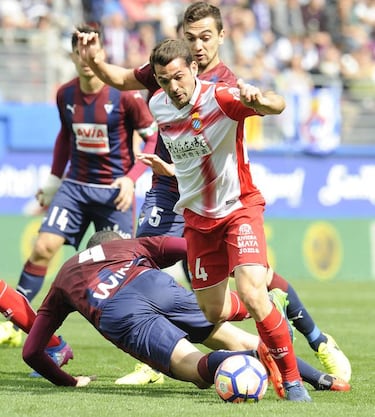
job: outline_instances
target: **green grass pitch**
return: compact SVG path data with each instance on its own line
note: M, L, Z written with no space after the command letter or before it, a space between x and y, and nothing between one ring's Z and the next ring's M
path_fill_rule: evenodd
M114 384L115 379L131 371L136 362L105 340L84 320L76 313L70 316L59 331L73 348L75 358L64 368L74 375L97 375L97 380L87 387L79 389L56 387L45 380L28 378L29 368L22 361L20 348L7 348L0 345L0 415L6 417L79 417L83 416L114 417L227 417L247 416L268 417L284 416L289 417L375 417L375 411L375 348L375 282L343 282L327 283L296 281L293 285L322 330L332 334L352 362L352 390L346 393L318 392L307 386L314 402L299 404L279 400L270 387L262 401L257 404L227 404L221 401L213 388L199 391L194 385L167 378L163 385L136 387L121 387ZM301 335L297 333L295 347L297 354L319 369L319 363ZM238 325L253 330L253 323L249 320Z

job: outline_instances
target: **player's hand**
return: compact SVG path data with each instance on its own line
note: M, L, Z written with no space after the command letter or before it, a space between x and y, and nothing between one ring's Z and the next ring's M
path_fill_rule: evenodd
M272 91L268 91L263 94L259 88L249 84L245 83L242 79L238 79L237 86L240 91L240 100L244 106L253 108L258 114L266 115L267 114L280 114L284 109L286 105L285 100L281 96L277 94Z
M38 190L35 196L39 203L41 207L45 207L49 206L53 198L61 184L62 180L58 177L52 174L50 174L44 186Z
M77 387L82 387L86 386L92 381L96 380L96 376L79 376L75 377L76 381L77 381L76 386Z
M137 159L144 163L146 165L152 168L153 172L157 174L158 175L170 176L174 176L175 174L175 168L174 164L171 164L164 161L161 158L155 154L140 153L136 155Z
M257 104L262 104L263 95L262 94L259 88L254 86L250 84L245 83L242 79L238 79L237 84L238 89L239 87L240 93L240 99L243 104L250 107L254 107L255 108Z
M98 33L94 32L88 32L90 33L76 31L76 33L78 40L77 46L80 56L83 60L89 64L96 63L100 61L100 60L104 60L104 53L100 41Z
M134 190L135 184L129 177L125 176L116 179L111 185L112 188L119 188L119 192L117 196L114 201L117 210L124 212L128 210L133 201L134 195Z

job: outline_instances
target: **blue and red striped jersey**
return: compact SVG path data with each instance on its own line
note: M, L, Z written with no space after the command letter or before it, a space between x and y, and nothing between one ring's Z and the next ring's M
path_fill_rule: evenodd
M66 173L66 178L73 181L105 185L111 184L116 178L127 175L134 181L145 171L146 167L142 162L135 162L133 147L133 130L140 130L145 143L144 152L153 153L155 149L156 141L155 125L147 105L140 93L136 91L121 91L106 85L98 92L86 94L81 91L78 77L60 87L57 93L57 104L61 122L61 128L56 140L51 173L61 178L70 160L70 164Z

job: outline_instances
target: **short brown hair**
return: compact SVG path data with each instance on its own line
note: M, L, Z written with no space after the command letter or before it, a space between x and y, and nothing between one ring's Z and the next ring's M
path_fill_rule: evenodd
M94 233L90 238L87 243L86 248L90 248L99 244L114 240L119 240L123 239L120 234L111 230L102 230Z
M215 21L217 30L220 34L223 28L223 23L220 10L219 8L215 6L202 1L191 4L187 9L184 14L183 19L183 24L192 23L203 19L208 17L212 17Z
M151 53L150 60L150 64L152 68L153 72L155 72L155 65L167 66L171 61L177 58L181 58L185 61L188 67L192 63L193 59L189 48L185 40L181 39L166 39L158 44L154 47Z

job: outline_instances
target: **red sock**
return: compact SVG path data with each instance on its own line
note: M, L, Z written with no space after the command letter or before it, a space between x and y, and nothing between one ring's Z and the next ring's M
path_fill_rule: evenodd
M271 290L275 288L278 288L284 291L285 292L287 292L289 284L288 283L283 277L279 275L275 272L273 272L272 280L271 281L267 288L269 289L267 290Z
M282 317L279 311L273 306L270 314L261 322L256 322L256 326L260 337L268 348L278 366L284 382L287 381L291 382L302 379L299 373L293 347L288 330L287 322Z
M203 380L211 384L213 383L213 378L210 372L209 373L208 362L208 354L204 355L199 361L197 365L197 369L199 374Z
M37 265L33 263L29 260L27 260L24 266L24 271L28 273L29 274L39 277L43 277L46 275L48 268L44 266Z
M26 298L12 288L7 285L4 281L0 280L0 312L9 320L18 327L22 329L25 333L29 333L36 316L35 312ZM57 336L53 335L49 342L47 347L57 346L61 343Z
M227 321L241 321L250 317L250 315L242 301L240 299L237 292L236 291L232 291L230 292L231 298L231 309L228 319L227 317Z

